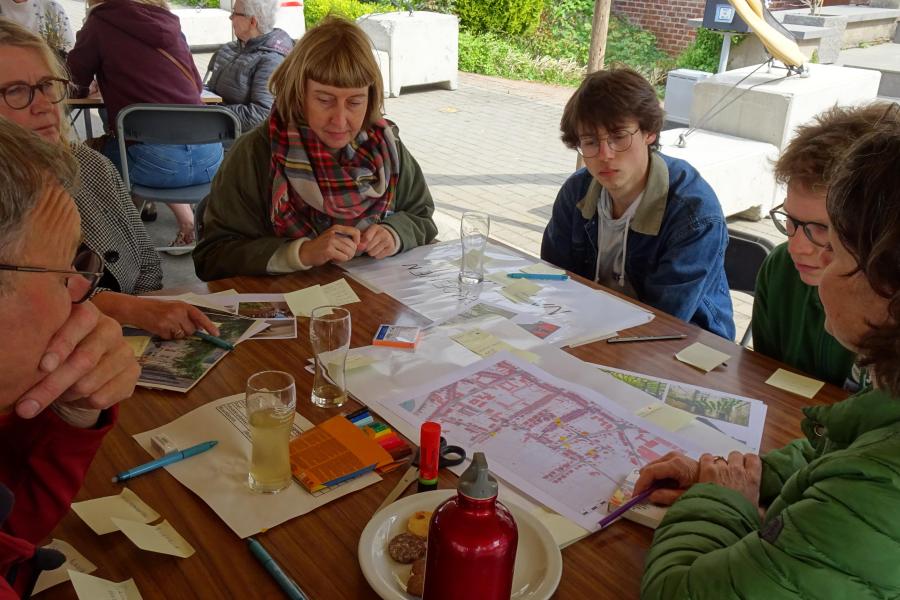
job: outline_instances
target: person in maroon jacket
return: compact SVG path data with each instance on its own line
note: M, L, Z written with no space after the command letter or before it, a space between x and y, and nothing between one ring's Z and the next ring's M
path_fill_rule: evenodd
M48 144L30 132L0 118L0 333L0 484L0 600L27 594L41 561L35 550L67 511L104 436L116 421L116 403L132 394L140 369L116 322L102 314L87 300L102 275L103 260L91 251L78 251L81 237L79 212L67 189L77 184L77 169L74 157L58 144ZM38 81L0 88L0 103L28 87L31 96L44 94L46 82Z
M165 0L89 0L90 7L84 26L77 34L75 46L66 58L73 82L86 90L95 78L108 112L107 131L114 132L119 111L133 103L201 104L202 82L181 29L178 17L169 11ZM188 146L140 144L128 146L129 175L132 183L155 188L174 188L211 182L224 154L220 143ZM189 251L194 241L193 213L189 205L170 205L179 223L179 232L171 245ZM110 137L103 152L122 170L117 142Z

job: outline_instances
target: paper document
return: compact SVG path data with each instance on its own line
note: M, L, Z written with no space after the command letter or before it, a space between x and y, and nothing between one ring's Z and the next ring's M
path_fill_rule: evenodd
M317 307L331 305L323 290L321 285L315 285L283 295L285 300L294 314L298 316L309 317L312 311Z
M133 579L117 583L82 573L71 569L68 573L79 600L141 600L141 596Z
M537 362L538 356L532 352L516 348L504 341L491 334L478 329L471 329L471 330L452 336L450 338L462 345L476 354L483 358L487 357L502 351L507 351L532 363Z
M182 558L186 558L194 554L195 550L172 526L168 521L164 520L160 524L152 526L137 522L120 519L113 517L112 520L116 527L137 546L143 550L176 556Z
M764 382L770 385L799 395L808 398L813 398L824 385L824 382L779 368Z
M512 280L507 280L515 283L510 283L501 288L501 293L507 298L516 303L529 303L532 297L542 290L542 286L526 279Z
M683 428L692 422L695 418L693 414L670 406L666 404L653 404L636 411L636 415L660 427L669 431L677 431Z
M150 336L129 336L124 338L125 342L129 345L135 357L140 357L143 353L150 342Z
M77 551L74 547L62 540L54 539L42 547L59 551L66 557L66 562L56 569L41 572L34 587L32 594L35 595L48 588L69 580L69 570L81 573L92 573L98 568L94 564Z
M683 362L707 373L727 361L731 356L700 343L693 343L674 355L674 357Z
M337 306L343 306L348 304L360 302L360 299L350 286L346 279L342 278L325 285L321 286L324 293L330 304Z
M268 495L251 492L247 483L251 445L243 393L210 402L161 427L135 435L135 439L151 455L151 440L154 435L165 434L178 448L186 448L210 439L218 439L215 449L165 467L175 478L205 501L239 537L244 538L311 511L335 499L381 480L377 474L369 473L340 485L312 495L295 483L277 494ZM296 413L292 436L313 427L309 421Z
M521 268L520 272L539 275L565 275L565 270L550 266L543 263L534 263L534 264Z
M80 502L72 503L71 508L96 534L102 535L119 530L112 519L116 518L141 523L149 523L158 519L160 515L144 502L133 492L126 487L119 495L103 497Z

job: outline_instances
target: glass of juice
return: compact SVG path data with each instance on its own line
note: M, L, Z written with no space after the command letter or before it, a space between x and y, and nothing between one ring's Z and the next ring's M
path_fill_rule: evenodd
M336 306L321 306L312 310L310 320L310 340L315 359L315 372L311 400L314 405L325 408L342 406L347 400L345 373L346 360L350 345L351 335L351 316L349 310Z
M246 409L251 435L252 450L248 480L249 487L254 491L262 493L276 493L288 487L291 481L291 471L289 459L289 444L296 406L296 391L294 379L290 374L279 371L264 371L252 375L248 380L246 386Z

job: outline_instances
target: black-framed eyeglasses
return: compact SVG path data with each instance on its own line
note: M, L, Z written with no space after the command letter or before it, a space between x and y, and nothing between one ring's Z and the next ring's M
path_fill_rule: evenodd
M829 247L829 237L828 239L829 226L821 223L813 222L805 222L794 218L787 213L783 211L784 203L769 211L769 214L772 219L773 223L779 231L789 237L793 237L798 229L802 229L807 239L813 244L819 247Z
M245 13L234 11L233 10L230 14L230 18L239 17L243 17L248 18L251 16Z
M16 110L21 110L30 106L34 99L36 91L40 91L49 102L56 104L67 98L69 93L70 81L62 78L51 77L42 79L37 83L33 85L22 82L15 83L0 89L0 95L10 108Z
M101 256L89 248L82 246L77 253L72 263L72 270L60 270L37 267L0 264L0 271L10 271L28 273L52 273L68 275L65 280L66 286L70 293L74 304L79 304L89 299L97 287L104 273L104 261ZM88 281L89 286L85 292L80 291L75 276L80 276Z
M600 154L601 144L605 142L613 152L624 152L630 149L633 141L633 136L640 131L640 126L633 131L629 131L624 129L615 131L611 134L603 138L599 138L592 136L586 136L580 137L576 150L583 158L592 158Z

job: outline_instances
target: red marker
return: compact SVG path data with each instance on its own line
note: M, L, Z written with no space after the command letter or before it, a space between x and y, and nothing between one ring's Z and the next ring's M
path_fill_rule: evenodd
M424 422L420 429L419 472L417 492L429 491L437 489L440 452L440 446L441 428L440 424L433 422Z

